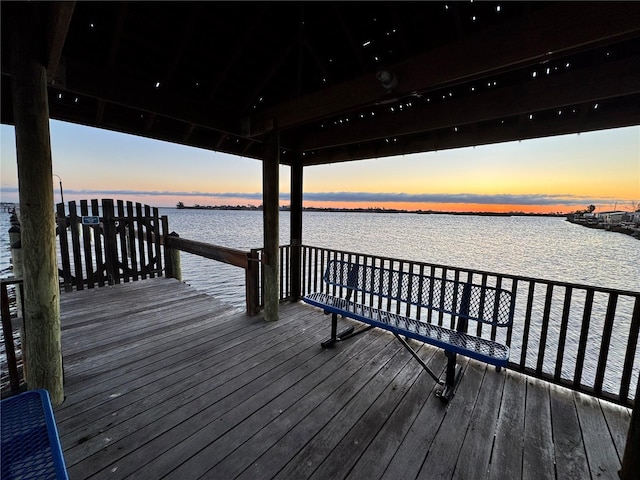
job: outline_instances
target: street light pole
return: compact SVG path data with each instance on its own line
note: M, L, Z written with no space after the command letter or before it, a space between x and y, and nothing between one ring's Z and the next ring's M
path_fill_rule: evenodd
M54 176L58 178L59 180L60 192L61 198L61 202L64 206L63 188L62 184L62 180L60 176L56 174L51 174Z

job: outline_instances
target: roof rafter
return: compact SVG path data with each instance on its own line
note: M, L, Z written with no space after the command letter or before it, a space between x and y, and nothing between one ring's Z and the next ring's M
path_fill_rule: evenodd
M169 60L166 73L160 83L163 90L166 90L173 78L183 57L183 53L195 30L195 28L201 16L202 8L202 4L198 2L192 6L187 19L182 25L182 31L178 40L175 44L168 56ZM145 127L145 131L149 131L152 127L158 114L152 113L146 117Z
M580 51L585 48L620 40L628 36L637 35L640 30L640 9L632 3L618 4L613 9L608 3L585 3L577 14L572 5L562 4L531 15L529 21L495 27L467 40L450 45L446 45L390 68L401 79L393 93L399 98L427 90L481 78L510 69L535 64ZM277 118L279 126L284 129L314 120L320 120L341 112L358 109L378 102L386 93L375 77L374 72L354 80L267 110L250 118L250 135L261 135L269 119Z
M408 109L394 115L394 119L383 123L372 123L365 121L351 121L348 126L296 137L297 145L301 151L325 148L418 133L430 130L455 127L473 123L519 115L523 115L560 106L569 106L619 96L640 94L640 55L628 59L609 62L606 67L598 66L579 69L543 78L533 79L523 85L510 86L471 95ZM287 138L283 136L282 143L287 145ZM588 83L583 82L585 78L591 79Z
M75 6L75 1L67 2L51 2L48 6L50 13L48 20L46 32L47 54L47 63L46 67L48 80L52 81L55 77L61 57L64 44L72 17Z

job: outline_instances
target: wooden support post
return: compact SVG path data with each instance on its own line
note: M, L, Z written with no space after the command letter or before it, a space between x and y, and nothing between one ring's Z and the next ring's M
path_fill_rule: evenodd
M279 316L279 134L276 127L266 134L264 142L263 167L263 218L264 240L264 252L265 260L263 269L264 273L264 320L269 321L277 321Z
M252 249L247 255L247 267L245 271L246 308L247 314L251 316L258 314L259 310L259 260L258 252L256 249Z
M623 457L621 470L618 472L621 480L637 480L640 469L640 382L638 380L635 397L634 404Z
M52 165L50 142L46 62L44 58L44 43L41 5L28 4L9 21L12 58L12 94L17 156L24 282L24 330L26 343L23 347L27 353L28 388L43 388L48 390L53 405L60 405L64 399L60 319L60 304L56 250Z
M167 247L165 241L165 254L166 276L168 278L175 278L182 282L181 266L180 251L173 248ZM175 238L179 238L179 234L172 232L167 235ZM164 223L164 216L163 221Z
M303 191L303 165L301 159L294 161L291 166L291 183L290 190L291 194L290 215L290 235L291 257L290 265L291 291L291 302L299 301L301 296L301 256L302 234Z

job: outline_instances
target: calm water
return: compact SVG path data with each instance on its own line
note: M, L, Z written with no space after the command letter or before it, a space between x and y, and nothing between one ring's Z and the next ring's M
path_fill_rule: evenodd
M571 224L562 218L532 217L493 217L450 215L303 212L303 243L308 245L452 266L627 290L640 291L640 241L626 235L591 229ZM245 250L262 247L262 211L179 210L166 208L159 211L169 217L169 228L184 238ZM242 270L182 252L183 279L194 287L215 295L230 298L242 305L243 294L237 294L235 287L244 288L244 276ZM11 275L8 232L10 215L0 211L0 277ZM281 212L280 244L289 244L289 212ZM239 278L238 283L228 276Z
M562 218L532 217L495 217L442 215L303 212L303 243L309 245L501 273L636 291L640 291L640 242L630 236L586 228L571 224ZM244 250L262 247L262 213L253 211L222 211L161 209L161 213L168 216L170 229L179 233L181 237ZM184 281L201 290L243 306L244 274L242 270L184 253L181 258ZM281 212L280 244L289 244L289 213Z
M626 235L590 229L569 223L562 218L530 217L495 217L443 215L303 212L303 243L307 245L499 273L626 290L640 291L640 241ZM230 211L161 209L161 214L168 216L170 229L184 238L245 250L262 247L262 211ZM194 287L244 309L244 273L241 269L181 252L183 280ZM617 367L615 377L605 379L605 390L616 393L624 356L628 326L616 323L613 333L609 361ZM570 320L563 374L569 374L574 369L582 309L577 307ZM2 277L10 275L10 262L8 237L9 213L2 213L0 217L0 272ZM536 367L535 346L540 338L540 329L532 323L526 365ZM593 324L589 332L587 352L598 352L602 326ZM546 342L551 352L557 350L560 322L552 322ZM595 372L597 354L586 357L583 380L590 384ZM280 244L289 244L289 212L281 212ZM536 300L534 307L534 320L540 317L544 302ZM606 303L594 305L594 312L602 319ZM619 304L618 308L629 318L632 305ZM524 305L516 303L516 319L524 317ZM522 322L514 325L514 338L522 337ZM553 312L561 312L562 305L554 300ZM634 371L640 366L640 351L637 351ZM519 346L512 346L512 356L520 355ZM575 302L584 301L576 294Z

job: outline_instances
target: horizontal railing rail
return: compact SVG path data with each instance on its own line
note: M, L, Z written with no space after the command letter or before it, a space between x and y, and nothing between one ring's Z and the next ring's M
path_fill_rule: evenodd
M301 295L318 291L340 295L347 294L339 288L331 292L321 279L327 264L332 259L346 260L438 278L460 280L509 290L514 294L515 312L513 325L505 329L479 324L473 333L481 337L506 343L511 351L509 368L582 392L628 406L633 404L640 366L640 353L638 349L638 337L640 330L640 292L622 290L447 266L302 245L301 273ZM424 312L419 307L403 305L403 313L420 318L423 314L429 321L452 328L455 318L441 313ZM291 297L291 291L281 287L281 300ZM281 253L285 252L281 263L287 261L288 247L281 247ZM290 275L286 275L282 283L288 287ZM390 303L386 308L396 309L401 306ZM286 267L282 266L281 271L287 272Z
M260 259L255 250L248 252L241 250L220 246L182 238L178 236L167 235L163 237L162 242L166 249L180 251L192 254L241 268L245 270L245 286L246 306L247 314L254 315L258 313L260 309L259 288L260 283L259 278L260 273L259 268ZM168 252L167 256L171 256Z

